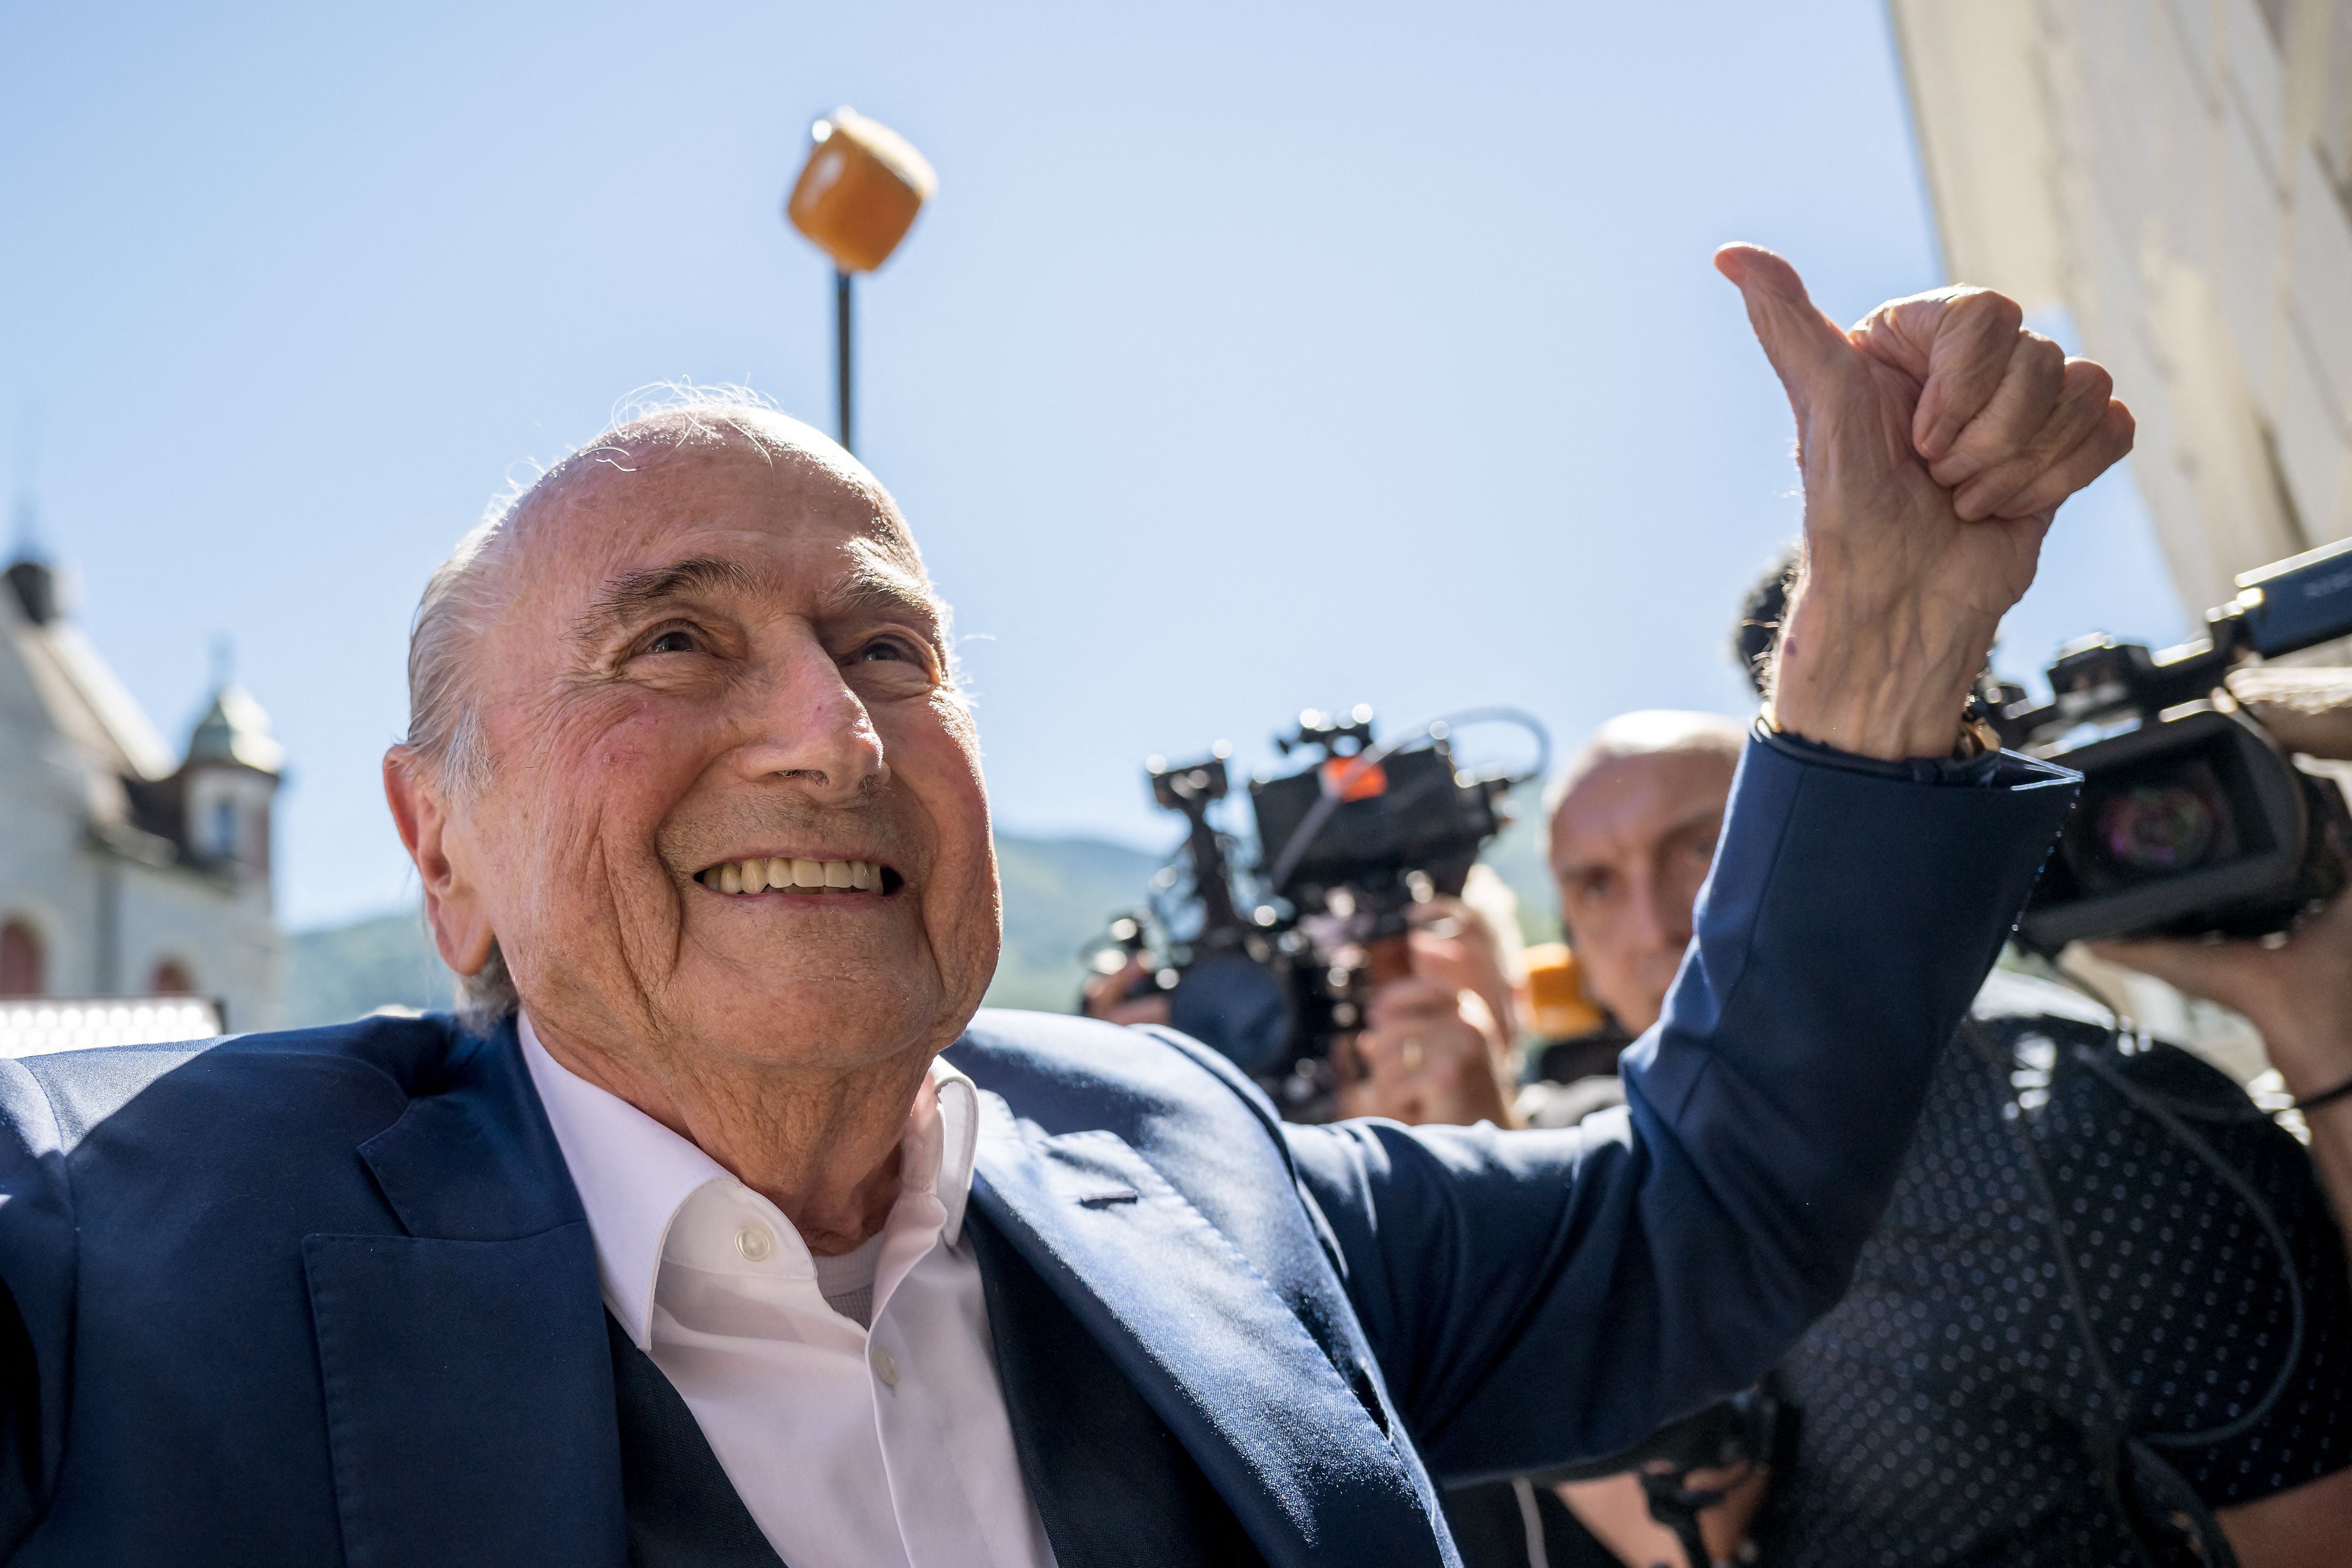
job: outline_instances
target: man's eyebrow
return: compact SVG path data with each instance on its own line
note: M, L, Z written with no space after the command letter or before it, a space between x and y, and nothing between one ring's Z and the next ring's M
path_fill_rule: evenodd
M821 611L827 618L850 618L863 615L907 615L936 629L940 617L939 603L925 583L868 559L827 589L821 598Z
M1696 829L1708 828L1719 833L1723 820L1727 812L1727 802L1726 805L1700 809L1674 823L1659 836L1662 839L1687 834Z
M1656 840L1661 843L1668 842L1704 828L1711 828L1719 835L1728 803L1723 806L1703 807L1677 820L1657 832ZM1562 880L1610 868L1606 855L1564 864L1553 863L1551 868L1555 880Z
M740 563L719 557L701 556L685 559L669 564L622 573L608 579L595 600L575 620L575 633L583 641L598 641L641 617L646 611L681 596L718 588L746 590L753 585L752 574Z

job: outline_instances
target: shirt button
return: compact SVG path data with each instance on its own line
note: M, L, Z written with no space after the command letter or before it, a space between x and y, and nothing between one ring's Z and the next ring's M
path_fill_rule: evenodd
M870 1347L869 1357L875 1373L885 1386L895 1388L898 1381L899 1373L895 1360L886 1349L878 1345Z
M735 1244L740 1255L748 1261L757 1263L764 1261L772 1255L773 1248L773 1237L766 1227L757 1225L745 1225L736 1232Z

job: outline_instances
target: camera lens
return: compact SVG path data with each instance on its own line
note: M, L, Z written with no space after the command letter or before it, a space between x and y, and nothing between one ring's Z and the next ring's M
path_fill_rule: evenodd
M2188 782L2150 783L2116 791L2098 805L2094 823L2097 844L2116 868L2137 876L2161 875L2202 864L2210 855L2221 836L2222 805L2214 794Z

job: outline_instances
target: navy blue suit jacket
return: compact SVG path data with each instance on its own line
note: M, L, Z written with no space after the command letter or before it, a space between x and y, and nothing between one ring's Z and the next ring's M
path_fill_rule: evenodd
M983 1012L950 1056L988 1092L972 1203L1108 1353L1274 1564L1454 1562L1433 1487L1601 1455L1755 1379L1837 1298L1891 1184L1936 1059L2011 925L2072 795L2066 774L2009 758L1968 779L1885 776L1762 742L1744 760L1722 846L1665 1022L1628 1056L1626 1111L1595 1131L1287 1126L1222 1058L1178 1036L1039 1016ZM543 1562L618 1568L625 1554L611 1367L589 1227L509 1026L479 1037L436 1017L0 1062L0 1544L16 1563L408 1564Z

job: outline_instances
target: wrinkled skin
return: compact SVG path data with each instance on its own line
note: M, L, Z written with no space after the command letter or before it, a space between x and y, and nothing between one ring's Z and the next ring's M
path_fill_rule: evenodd
M2100 365L2066 358L2051 340L2022 330L2016 302L1982 289L1951 288L1885 304L1849 332L1814 307L1795 270L1772 252L1737 244L1717 253L1717 267L1741 289L1752 327L1791 401L1805 494L1803 552L1777 654L1772 708L1783 729L1857 754L1888 759L1942 755L1953 747L1959 711L2002 616L2032 583L2042 542L2060 504L2129 451L2135 426Z
M587 467L531 502L514 526L494 578L504 601L473 665L494 773L477 796L455 799L403 751L387 759L387 789L419 870L442 956L462 973L479 970L495 937L541 1039L557 1059L688 1137L783 1207L820 1252L854 1245L888 1212L897 1140L931 1057L958 1036L979 1004L999 954L998 889L975 729L950 678L942 616L920 568L887 495L836 447L791 421L772 418L772 453L735 434L725 444L679 447L617 436L625 458ZM726 895L695 879L706 868L757 855L877 861L899 879L888 893Z

